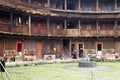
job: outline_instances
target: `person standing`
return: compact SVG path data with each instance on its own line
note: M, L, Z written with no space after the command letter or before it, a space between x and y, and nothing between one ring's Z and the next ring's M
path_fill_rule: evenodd
M73 59L77 59L77 53L75 49L72 53L73 55Z

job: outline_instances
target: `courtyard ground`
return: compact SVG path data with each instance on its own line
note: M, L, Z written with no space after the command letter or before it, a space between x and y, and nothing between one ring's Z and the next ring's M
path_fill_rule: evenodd
M24 66L14 67L6 67L6 69L10 75L12 80L120 80L120 62L97 62L98 67L96 68L82 68L78 67L78 62L73 62L75 63L57 63L41 64L37 65L33 64L29 66L28 65ZM1 73L0 78L0 80L2 80L2 75L4 78L4 80L9 80L6 75L6 73Z

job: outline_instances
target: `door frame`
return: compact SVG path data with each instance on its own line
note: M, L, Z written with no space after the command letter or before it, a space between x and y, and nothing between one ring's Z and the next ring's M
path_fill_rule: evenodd
M16 43L16 51L18 55L18 44L19 44L23 45L21 46L22 50L22 54L23 56L24 48L24 42L18 41Z
M78 45L78 56L80 59L79 52L79 45L82 44L83 46L83 57L80 58L84 58L84 42L79 42Z
M101 53L103 50L103 42L96 42L96 58L98 55L98 44L101 44ZM101 55L102 57L102 52Z

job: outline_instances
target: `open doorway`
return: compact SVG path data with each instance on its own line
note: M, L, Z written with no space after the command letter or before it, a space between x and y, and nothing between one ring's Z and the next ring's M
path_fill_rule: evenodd
M83 51L84 47L83 43L80 43L79 46L79 58L83 58L84 56L83 55Z
M24 48L22 47L24 47L22 42L17 42L16 49L19 56L22 56L23 52L22 54Z
M97 58L100 59L102 58L102 52L103 44L102 43L98 43L96 44L97 52Z

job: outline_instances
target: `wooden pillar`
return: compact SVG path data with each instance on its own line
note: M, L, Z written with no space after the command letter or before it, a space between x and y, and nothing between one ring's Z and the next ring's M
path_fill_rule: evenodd
M100 1L96 0L96 10L98 13L99 9L99 2Z
M115 0L115 11L118 11L117 6L117 0Z
M118 28L117 27L117 20L115 20L115 25L114 29Z
M29 26L29 35L31 35L31 15L29 15L29 23L28 28Z
M31 0L29 0L29 4L31 4Z
M79 30L78 28L79 35L80 37L81 33L81 23L80 18L78 22Z
M67 20L65 18L64 23L64 29L67 29Z
M47 29L49 29L49 16L47 19Z
M117 20L115 20L115 25L114 29L116 34L114 35L117 36L118 36L118 30L117 32L118 27L117 23L118 25Z
M65 7L64 5L66 11L67 9L67 0L64 0L64 3Z
M99 29L98 20L96 20L96 24L97 34L99 33Z
M50 21L48 16L47 21L47 34L49 34L49 27Z
M78 10L81 10L81 0L78 0Z
M48 8L50 8L50 0L47 0Z
M12 25L11 25L13 28L13 13L11 11L10 16L10 21Z

